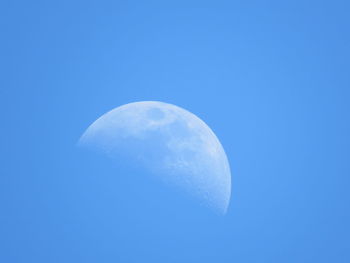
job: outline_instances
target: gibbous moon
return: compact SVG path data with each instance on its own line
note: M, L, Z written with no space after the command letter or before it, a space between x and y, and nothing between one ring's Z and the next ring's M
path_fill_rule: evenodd
M113 109L100 117L84 132L79 141L79 145L95 149L118 161L118 156L125 155L135 159L149 171L156 175L162 180L183 190L194 197L201 203L218 211L225 215L229 204L231 192L231 177L229 164L223 148L213 131L200 119L188 111L174 105L155 101L144 101L127 104Z

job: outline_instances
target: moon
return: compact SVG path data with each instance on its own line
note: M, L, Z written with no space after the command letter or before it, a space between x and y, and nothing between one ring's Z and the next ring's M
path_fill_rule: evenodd
M103 115L90 125L80 138L79 145L84 147L93 148L118 161L118 156L124 155L135 159L146 169L166 183L173 185L194 197L202 204L219 212L225 214L229 205L231 193L231 174L228 159L220 142L212 130L199 118L187 110L171 104L154 101L143 101L123 105L112 110Z

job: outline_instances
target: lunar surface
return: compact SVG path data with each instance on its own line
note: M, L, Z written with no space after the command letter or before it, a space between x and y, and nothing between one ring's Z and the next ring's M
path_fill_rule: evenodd
M134 159L146 169L165 182L175 186L196 198L199 202L220 212L225 215L229 204L231 192L231 177L229 164L223 148L218 139L210 128L200 119L188 111L174 105L161 102L148 101L127 104L116 108L100 117L84 132L79 141L80 146L91 148L95 149L118 161L118 156L127 156Z

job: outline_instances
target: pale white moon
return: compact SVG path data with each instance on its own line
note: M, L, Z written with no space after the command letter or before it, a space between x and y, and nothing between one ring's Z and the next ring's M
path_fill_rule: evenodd
M84 133L79 141L79 145L95 148L113 158L122 154L127 154L137 159L138 162L143 164L148 170L157 175L164 181L176 186L195 197L202 203L224 214L226 213L229 204L231 192L231 176L229 164L223 148L213 131L200 119L188 111L174 105L155 101L145 101L127 104L116 108L97 119Z

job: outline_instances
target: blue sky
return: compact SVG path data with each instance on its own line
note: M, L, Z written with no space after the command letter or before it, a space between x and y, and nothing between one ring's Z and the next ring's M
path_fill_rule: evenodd
M2 1L0 5L1 50L0 77L1 118L0 215L0 262L14 263L29 262L241 262L350 262L349 165L349 63L350 29L349 6L347 1L297 1ZM76 142L91 122L109 110L126 103L143 100L158 100L178 105L198 115L213 129L223 145L230 161L232 176L232 195L229 210L224 218L198 208L188 200L148 179L144 171L126 164L114 164L99 156L90 155L77 149Z

